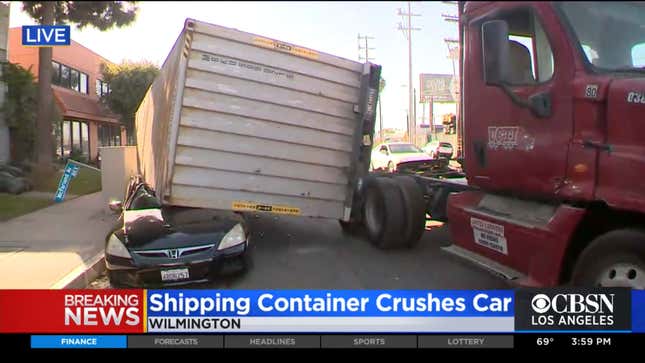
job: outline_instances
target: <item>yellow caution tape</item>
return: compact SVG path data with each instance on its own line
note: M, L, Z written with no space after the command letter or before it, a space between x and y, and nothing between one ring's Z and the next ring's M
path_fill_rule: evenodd
M300 215L300 209L295 207L276 205L270 205L260 204L249 202L238 201L234 201L232 204L232 209L239 211L252 211L269 212L278 214L295 215Z
M299 47L292 45L265 38L259 37L255 37L253 40L253 44L267 48L275 49L284 52L289 53L294 55L311 59L318 59L319 55L318 53L312 50L305 48Z

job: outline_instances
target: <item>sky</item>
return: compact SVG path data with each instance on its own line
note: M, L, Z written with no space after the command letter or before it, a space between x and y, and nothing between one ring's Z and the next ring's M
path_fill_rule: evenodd
M135 22L126 27L112 29L105 32L89 27L80 30L72 26L70 35L73 39L115 63L126 60L135 61L148 60L160 66L164 61L181 30L186 18L190 18L261 35L352 60L358 61L358 33L375 38L368 40L371 61L382 66L382 76L386 81L386 86L381 96L384 128L394 128L405 129L408 104L408 43L402 31L398 30L398 22L408 22L396 13L399 8L407 13L408 2L240 2L165 2L141 1ZM448 59L445 38L457 39L457 24L445 21L441 14L457 15L456 6L439 2L411 2L412 14L421 14L412 18L412 26L421 29L412 32L412 82L418 93L420 73L453 74L452 60ZM36 24L23 10L21 2L11 2L10 27ZM417 107L417 122L421 124L422 110L420 103Z

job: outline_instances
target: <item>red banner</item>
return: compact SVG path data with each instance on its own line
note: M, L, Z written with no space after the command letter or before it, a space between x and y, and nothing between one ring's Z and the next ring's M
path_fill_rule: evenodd
M139 333L144 332L144 290L133 289L126 290L0 290L0 333Z

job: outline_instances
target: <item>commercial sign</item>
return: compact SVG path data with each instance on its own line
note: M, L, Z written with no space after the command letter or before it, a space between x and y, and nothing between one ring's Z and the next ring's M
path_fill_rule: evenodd
M420 74L420 102L424 103L432 101L437 102L455 102L452 90L454 77L452 75L438 74Z

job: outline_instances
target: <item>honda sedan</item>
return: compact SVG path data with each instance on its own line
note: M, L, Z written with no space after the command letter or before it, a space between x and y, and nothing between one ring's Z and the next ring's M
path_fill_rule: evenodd
M167 207L160 204L153 190L138 177L130 181L124 202L110 202L110 208L121 213L117 227L106 236L105 258L108 277L112 286L149 286L172 285L208 281L221 274L236 273L246 270L249 235L243 216L234 212L194 208Z

